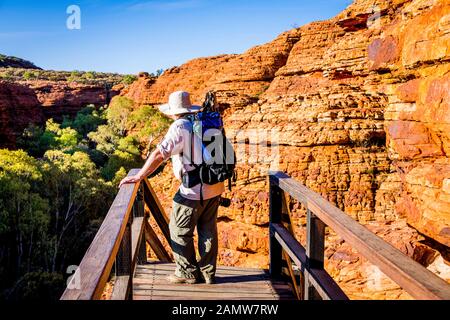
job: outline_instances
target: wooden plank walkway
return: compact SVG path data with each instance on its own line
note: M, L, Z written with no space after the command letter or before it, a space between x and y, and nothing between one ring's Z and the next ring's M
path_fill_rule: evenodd
M218 267L216 274L216 284L196 284L192 285L184 284L171 284L167 281L167 277L174 272L175 265L170 263L155 262L137 266L133 282L133 299L136 300L291 300L295 298L289 284L285 282L271 280L266 270L258 269L227 267Z
M168 219L148 180L138 184L127 184L121 187L100 228L60 300L95 300L101 298L112 271L117 279L110 299L117 300L139 299L144 300L230 299L242 300L285 299L314 300L320 299L339 300L348 300L347 296L323 267L325 244L325 226L330 227L366 258L416 299L429 299L450 300L450 285L442 279L371 232L316 193L282 172L274 172L269 175L270 179L269 215L270 219L270 275L265 270L228 267L218 267L217 284L176 285L168 283L167 276L174 271L174 265L169 263L170 258L148 221L145 206L149 209L166 240L170 240ZM307 209L307 244L305 248L298 242L293 233L287 195L301 202ZM145 249L147 242L160 261L148 263ZM291 279L290 283L272 279L282 279L287 275L283 267L284 258ZM292 262L302 271L299 277L293 273ZM128 176L134 176L139 169L132 169Z

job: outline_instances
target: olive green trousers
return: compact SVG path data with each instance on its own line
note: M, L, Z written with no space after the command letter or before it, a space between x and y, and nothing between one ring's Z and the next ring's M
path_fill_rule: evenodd
M201 275L211 278L215 275L218 250L217 217L217 213L219 205L220 196L209 199L203 201L203 207L200 203L200 200L190 200L185 198L177 192L173 199L173 208L169 225L171 241L171 246L176 266L175 275L179 277L199 279ZM194 233L195 227L197 227L198 239L198 247L200 259L201 260L197 261L194 244Z

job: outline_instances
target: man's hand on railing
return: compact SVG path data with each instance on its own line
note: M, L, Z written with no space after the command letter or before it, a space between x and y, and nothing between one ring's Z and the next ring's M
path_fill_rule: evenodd
M160 149L155 149L147 160L143 167L142 168L138 173L138 174L133 176L127 177L123 179L122 180L119 185L119 189L122 185L127 184L134 183L138 183L157 169L163 161L164 160L163 156L159 150Z
M135 175L135 176L126 177L120 181L119 188L123 186L121 185L135 183L139 183L142 179L143 178L139 175Z

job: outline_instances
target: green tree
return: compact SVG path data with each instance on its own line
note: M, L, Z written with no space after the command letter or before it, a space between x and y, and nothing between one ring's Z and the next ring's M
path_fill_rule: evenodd
M76 243L76 238L82 230L77 230L75 226L84 226L88 224L90 220L99 218L104 212L105 204L108 205L114 193L112 184L106 182L100 178L99 173L95 165L86 153L77 151L73 154L68 154L61 151L51 150L45 153L43 167L46 197L52 200L51 214L52 218L51 225L53 237L52 239L51 262L51 267L50 271L60 271L57 267L63 265L68 253L66 250L74 247L74 240Z
M24 131L22 135L17 139L17 143L18 147L28 151L29 154L35 157L41 157L48 149L51 141L45 141L43 138L44 131L41 127L34 124L30 124Z
M62 150L69 153L75 151L79 141L79 136L77 131L69 127L61 128L61 125L53 121L53 119L49 119L46 123L46 128L42 138L44 141L41 145L47 145L48 143L49 148Z
M63 277L60 273L52 273L39 271L41 272L33 272L27 273L17 281L13 288L10 291L7 297L8 300L17 301L27 301L31 302L42 301L54 301L59 299L65 287L65 283Z
M119 136L124 137L128 129L128 119L133 110L134 105L132 100L128 98L121 96L117 96L112 100L107 110L106 116L108 123L111 127Z
M96 150L97 150L107 156L111 156L117 148L120 138L120 136L113 130L111 126L107 125L102 125L97 128L97 131L88 134L88 138L96 144Z
M98 126L97 131L88 134L89 139L96 144L96 149L108 157L108 161L102 169L102 176L109 181L114 179L116 172L122 168L128 170L135 166L142 165L142 161L139 142L133 135L127 136L127 133L130 129L130 116L133 112L133 104L130 99L123 97L115 97L106 112L107 124Z
M132 100L122 97L115 97L107 109L98 109L93 106L88 106L80 111L74 119L65 118L61 125L51 119L46 122L45 127L31 126L26 129L20 141L20 147L29 152L0 150L0 297L2 289L13 286L9 293L9 297L35 297L34 293L45 296L56 296L60 294L48 290L54 282L57 288L61 273L67 265L78 264L97 231L100 224L117 191L117 185L130 169L142 166L143 162L141 155L147 146L151 146L165 132L171 121L149 106L135 107ZM80 74L70 74L78 78Z
M146 105L134 111L129 115L127 125L129 129L131 135L134 137L142 144L146 147L151 147L155 141L159 140L160 137L166 132L172 121L168 118L164 116L158 111L153 107Z
M143 163L139 149L139 143L135 138L131 136L126 136L128 137L121 138L118 142L117 148L115 150L110 156L107 162L101 171L103 177L109 181L113 180L115 178L118 171L123 170L127 172L132 168L141 167Z
M120 167L120 169L116 172L112 181L112 183L113 185L118 186L121 180L126 177L128 172L126 170L124 167Z
M0 263L6 270L1 276L1 284L8 283L22 273L29 271L34 267L35 258L41 254L46 244L49 219L48 213L49 209L48 201L37 192L41 189L43 178L38 161L23 151L13 151L1 149L0 154L0 240L0 253Z
M56 138L56 142L59 149L72 151L73 149L74 151L78 144L79 139L77 131L69 127L70 128L64 128L59 130Z
M77 131L81 137L86 138L89 133L97 130L98 126L102 124L106 123L106 111L102 108L98 109L93 105L88 105L77 113L75 119L65 118L61 126L62 128L66 128L70 127Z
M114 179L118 171L123 171L128 172L130 169L140 167L142 166L142 159L139 158L127 152L119 151L121 150L116 150L110 157L107 162L105 166L101 169L102 176L106 179L110 181Z

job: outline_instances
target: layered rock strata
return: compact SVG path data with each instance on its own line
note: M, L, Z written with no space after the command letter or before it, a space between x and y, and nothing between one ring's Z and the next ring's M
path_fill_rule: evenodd
M196 103L200 103L206 91L217 90L220 105L224 111L227 132L241 150L238 168L238 183L230 195L233 201L231 208L219 211L219 226L221 241L220 262L229 265L267 266L268 238L268 185L266 175L268 168L286 172L333 203L355 219L411 257L445 279L449 279L450 207L450 114L449 110L450 40L450 4L443 0L357 0L339 15L327 21L315 22L282 34L275 41L254 48L240 55L228 55L197 59L167 71L156 81L141 79L123 93L138 104L163 104L172 90L186 90L191 92ZM410 297L366 261L329 229L327 239L326 267L352 298L404 299ZM153 182L167 209L171 207L171 197L179 184L171 178L170 165ZM297 236L304 243L305 214L301 206L293 200L290 204ZM275 145L279 147L274 162L270 155Z
M43 125L46 119L52 118L58 121L62 121L64 116L74 117L77 112L88 105L92 104L99 107L106 105L110 102L111 98L118 94L120 90L114 86L112 90L109 86L89 85L71 82L34 80L36 81L24 81L18 82L0 81L0 105L2 109L0 116L0 147L9 148L16 148L16 138L22 134L23 130L31 124Z

